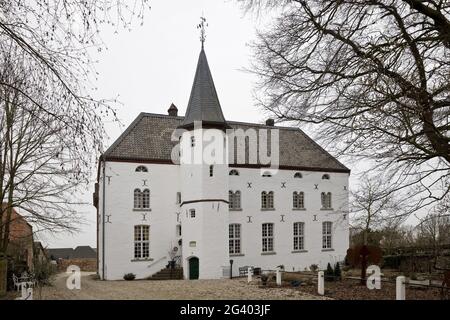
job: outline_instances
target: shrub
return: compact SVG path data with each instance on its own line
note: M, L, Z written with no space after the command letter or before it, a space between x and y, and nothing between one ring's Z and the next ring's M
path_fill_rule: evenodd
M342 276L342 274L339 262L337 262L334 269L334 275L336 280L341 280Z
M123 278L125 279L123 280L130 281L131 281L135 279L136 275L132 273L127 273L129 274L125 274Z
M262 276L261 274L261 279L262 285L266 285L269 277L267 276L269 275L264 274Z
M312 272L314 272L318 271L319 268L317 264L311 264L310 267L309 267Z
M334 271L330 263L328 263L327 268L324 274L326 282L327 281L333 281L335 278Z

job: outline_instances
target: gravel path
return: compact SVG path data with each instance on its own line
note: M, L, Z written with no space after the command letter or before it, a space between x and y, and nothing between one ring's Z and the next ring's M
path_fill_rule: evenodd
M222 280L198 280L192 281L182 280L160 281L147 281L143 280L127 281L104 281L94 280L92 274L87 273L83 273L81 281L81 290L67 290L66 285L67 274L58 274L55 278L52 286L42 288L42 299L53 300L70 300L103 299L112 300L125 299L148 300L175 300L179 299L194 300L220 299L231 300L254 299L256 300L273 299L305 300L322 298L286 288L262 289L255 283L247 284L246 279ZM34 298L39 300L39 295L37 291Z

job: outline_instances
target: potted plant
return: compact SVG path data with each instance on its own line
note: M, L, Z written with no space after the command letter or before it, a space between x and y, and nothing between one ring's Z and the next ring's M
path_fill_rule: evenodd
M132 273L129 273L125 274L123 278L125 279L123 280L130 281L131 281L135 279L136 275Z

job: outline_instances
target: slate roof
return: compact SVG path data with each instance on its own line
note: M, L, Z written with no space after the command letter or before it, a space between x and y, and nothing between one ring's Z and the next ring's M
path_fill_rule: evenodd
M145 113L141 113L135 120L116 141L110 147L102 156L108 161L152 162L165 163L172 163L171 158L171 152L178 139L171 141L172 134L181 123L183 123L184 117L177 117L159 114ZM333 157L310 138L301 130L297 128L285 127L274 127L258 124L227 121L228 125L235 129L241 128L245 130L249 128L260 129L280 129L280 143L279 147L280 153L280 169L314 170L336 172L350 172L350 170Z
M89 246L79 246L74 249L72 248L62 248L48 249L48 255L53 259L92 259L97 258L97 255L95 250Z
M202 48L199 57L196 72L187 109L185 117L181 123L181 127L190 127L194 125L194 121L202 121L203 124L217 125L221 127L227 127L226 122L220 104L211 73L204 49Z

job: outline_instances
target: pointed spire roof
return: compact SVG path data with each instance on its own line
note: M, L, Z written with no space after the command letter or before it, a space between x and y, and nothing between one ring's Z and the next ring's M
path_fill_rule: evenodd
M202 121L202 126L215 127L223 129L230 127L227 124L222 111L213 80L209 67L204 49L202 48L199 57L195 76L186 113L184 120L180 126L182 128L192 128L194 125L194 121Z

